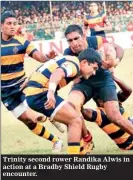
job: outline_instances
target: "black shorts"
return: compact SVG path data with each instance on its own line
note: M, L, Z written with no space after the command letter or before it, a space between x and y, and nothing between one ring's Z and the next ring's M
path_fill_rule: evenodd
M102 101L103 99L103 102L112 101L116 101L118 100L116 91L116 87L111 75L111 73L109 71L105 70L101 69L103 70L99 70L97 74L91 78L87 79L89 80L82 79L80 83L79 83L74 86L73 87L71 91L76 90L77 90L83 93L85 97L85 103L95 96L97 93Z
M21 115L26 111L28 107L26 103L24 103L25 97L24 93L20 90L20 86L23 82L20 84L18 84L14 86L6 88L1 89L1 99L6 108L14 114L17 119L20 115Z

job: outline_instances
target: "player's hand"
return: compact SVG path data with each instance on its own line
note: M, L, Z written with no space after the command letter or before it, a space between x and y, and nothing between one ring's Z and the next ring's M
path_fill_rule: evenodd
M56 101L54 96L54 92L50 90L49 90L47 94L47 100L45 104L44 105L45 109L51 109L55 108L55 105Z
M49 52L46 56L50 59L51 59L55 58L58 54L53 50Z
M113 67L113 61L111 60L106 61L108 60L102 60L102 65L105 69L109 69Z
M101 31L103 29L98 25L97 24L94 28L95 31Z
M23 90L27 85L29 81L29 79L27 77L26 79L22 84L20 87L20 90Z

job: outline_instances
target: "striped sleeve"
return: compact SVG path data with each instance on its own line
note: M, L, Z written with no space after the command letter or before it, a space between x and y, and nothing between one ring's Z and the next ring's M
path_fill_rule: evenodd
M31 57L32 57L32 54L36 51L38 50L36 49L33 43L27 40L26 40L24 45L26 49L26 53Z
M64 71L65 73L65 77L74 77L79 74L79 69L80 71L79 66L79 62L78 58L73 56L74 57L70 56L66 56L66 62L64 62L61 66L61 67Z

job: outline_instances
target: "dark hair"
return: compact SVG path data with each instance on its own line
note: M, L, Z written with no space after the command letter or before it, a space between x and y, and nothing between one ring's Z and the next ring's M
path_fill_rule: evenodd
M80 62L85 59L90 63L94 63L97 62L100 67L102 63L102 62L100 54L95 50L91 48L88 48L86 49L79 54L78 58Z
M4 23L5 19L10 18L8 17L12 17L16 18L16 16L14 12L12 11L6 11L2 13L1 18L1 23Z
M83 31L81 27L78 25L77 25L73 24L75 25L70 25L66 28L65 33L65 37L69 34L73 32L77 32L82 36L83 35Z
M94 1L90 3L90 7L92 3L93 5L93 3L97 5L98 7L98 3Z

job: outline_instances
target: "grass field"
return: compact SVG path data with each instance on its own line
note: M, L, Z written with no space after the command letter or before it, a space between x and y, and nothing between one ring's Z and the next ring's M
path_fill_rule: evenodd
M20 122L16 119L14 117L11 113L7 111L3 105L1 110L2 114L1 119L2 117L1 124L1 153L4 154L52 154L51 150L52 144L49 142L40 137L38 137L28 130L27 127ZM124 154L122 153L129 154L133 154L133 151L128 152L126 151L123 152L119 150L112 140L110 140L108 136L98 128L95 124L91 123L87 123L87 126L90 130L92 132L95 144L95 148L92 153L93 154ZM133 49L125 50L125 54L123 60L117 68L116 71L116 75L127 82L133 89ZM46 122L45 124L47 128L57 135L63 139L64 143L64 147L62 153L63 154L67 153L66 152L66 140L67 138L66 133L64 134L59 133L56 129L50 122ZM25 66L27 74L29 74L36 68L39 64L34 61L30 59L26 61ZM129 98L124 104L124 106L128 112L130 116L132 115L133 117L133 92L132 94ZM69 87L66 87L60 91L60 94L65 98L67 98L67 94L69 90ZM88 104L90 108L95 107L95 104L91 101Z

